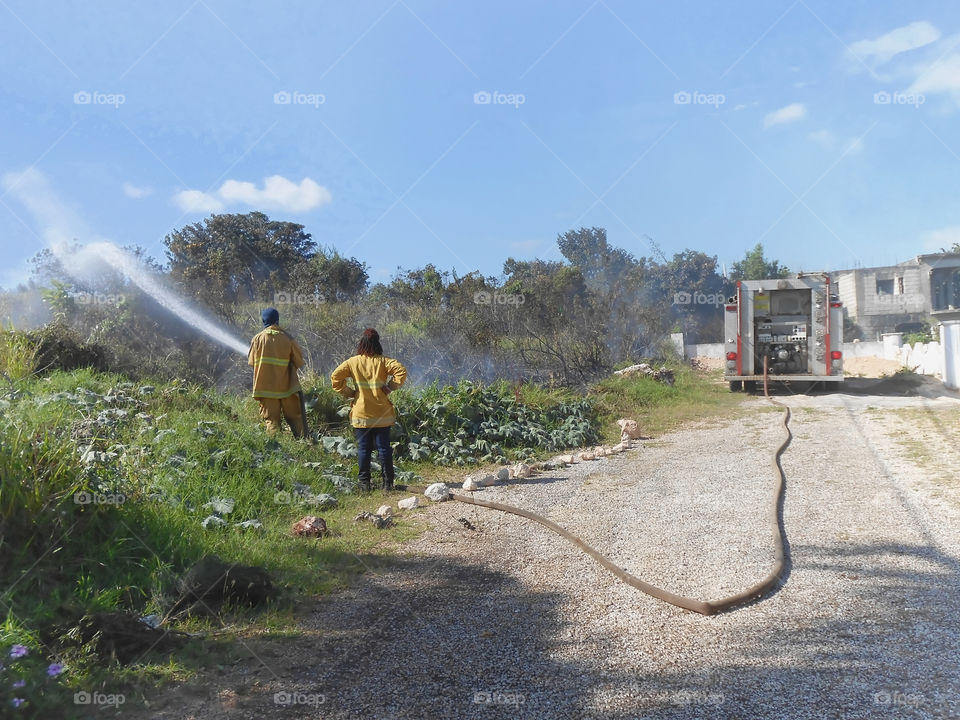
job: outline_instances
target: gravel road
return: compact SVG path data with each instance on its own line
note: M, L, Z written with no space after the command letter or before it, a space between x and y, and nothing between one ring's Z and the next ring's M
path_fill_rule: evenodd
M793 442L782 458L787 481L784 517L791 560L782 586L759 602L709 618L663 604L621 583L565 541L525 519L451 501L423 509L431 527L389 569L368 574L350 590L322 600L303 620L305 637L250 648L255 656L195 687L163 693L149 714L158 718L284 717L289 718L937 718L960 717L960 500L959 485L960 443L951 441L943 422L960 421L960 399L950 397L839 395L780 397L793 408ZM759 580L770 568L770 529L763 518L773 485L767 458L780 439L777 414L760 398L745 401L759 411L736 421L706 423L644 442L641 449L477 493L482 497L531 509L560 523L644 580L682 594L713 600ZM920 442L939 444L936 457L949 471L936 480L900 440L915 430L897 423L902 411L934 417Z

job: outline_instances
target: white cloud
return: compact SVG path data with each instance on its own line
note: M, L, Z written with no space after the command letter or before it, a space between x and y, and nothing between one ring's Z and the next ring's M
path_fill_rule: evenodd
M853 155L858 154L864 150L864 142L859 138L854 138L848 141L844 141L833 133L825 128L808 134L808 139L817 144L829 150L836 150L842 148L842 155Z
M923 248L932 252L937 252L942 249L949 250L954 243L960 243L960 226L948 226L940 229L929 231L922 236Z
M186 212L212 212L221 210L225 207L241 205L264 210L280 210L294 212L303 212L311 210L331 202L330 191L309 178L305 178L298 184L278 175L265 178L263 187L259 188L253 183L227 179L215 192L207 193L197 190L186 190L176 193L173 200Z
M873 60L878 64L883 64L899 54L923 47L937 41L941 35L938 29L928 22L924 21L918 21L895 29L873 40L861 40L850 45L850 51L858 57L864 60Z
M847 143L844 149L844 153L848 155L854 155L862 152L864 148L864 143L862 139L858 137Z
M185 212L213 212L222 210L224 206L222 202L215 196L198 190L185 190L177 193L174 197L175 203Z
M126 196L135 199L141 199L152 194L153 189L149 187L140 187L128 182L124 182L122 185L122 190Z
M802 103L794 103L767 114L764 118L763 127L768 128L780 124L796 121L806 116L806 106Z
M815 132L811 132L808 136L809 139L825 147L833 147L836 141L835 136L828 130L824 129Z
M960 92L960 54L952 54L927 67L920 69L916 78L908 90L908 93L918 94L953 93Z

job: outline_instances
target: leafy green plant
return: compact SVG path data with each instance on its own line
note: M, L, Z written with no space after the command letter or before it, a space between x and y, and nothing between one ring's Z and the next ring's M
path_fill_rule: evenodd
M434 385L415 391L400 390L393 396L398 410L398 422L393 435L399 455L414 461L429 460L437 464L460 466L482 462L506 462L512 458L525 458L535 451L551 451L594 444L599 437L599 423L590 401L576 398L570 393L549 393L528 389L525 396L504 381L488 385L462 380L455 386Z

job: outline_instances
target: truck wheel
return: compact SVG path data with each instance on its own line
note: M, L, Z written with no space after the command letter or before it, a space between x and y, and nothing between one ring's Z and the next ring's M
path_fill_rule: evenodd
M742 385L741 381L729 381L729 390L732 392L740 392L742 389Z
M753 394L756 390L756 381L743 381L743 388L745 392Z

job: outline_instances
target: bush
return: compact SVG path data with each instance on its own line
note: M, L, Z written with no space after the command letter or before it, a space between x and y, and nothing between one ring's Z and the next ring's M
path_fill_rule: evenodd
M913 332L905 333L903 337L903 343L913 345L919 343L927 343L932 342L937 339L934 335L934 329L931 323L925 321L920 330Z
M56 370L68 371L83 368L90 368L100 371L106 371L109 366L108 350L102 346L85 342L71 329L62 323L53 323L28 334L28 339L36 345L35 366L38 372L48 372Z

